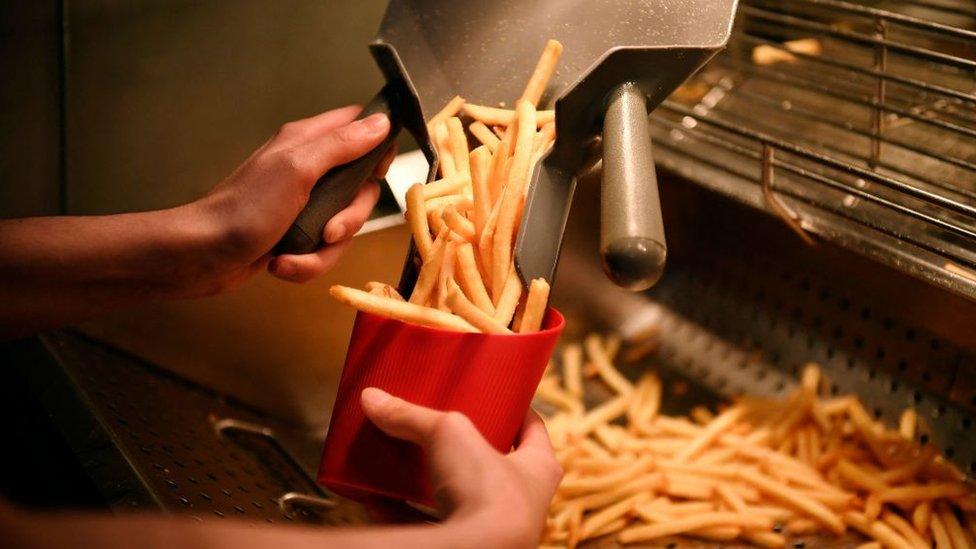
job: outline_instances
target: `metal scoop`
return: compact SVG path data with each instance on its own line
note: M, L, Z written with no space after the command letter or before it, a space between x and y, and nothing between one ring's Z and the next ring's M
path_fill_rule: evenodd
M516 266L524 282L541 276L552 282L577 175L598 159L602 132L603 158L603 210L601 249L605 270L616 283L632 289L645 289L660 277L667 254L647 122L647 113L727 43L737 0L495 0L489 1L391 0L371 51L389 83L364 111L364 115L385 110L412 133L436 171L436 163L424 122L456 94L473 103L492 105L518 98L547 39L555 38L564 44L564 52L546 95L555 100L557 136L553 148L536 168L531 181L515 252ZM369 175L389 145L380 145L381 150L326 174L314 190L309 205L277 248L279 252L302 253L318 248L326 221L348 204L360 182Z

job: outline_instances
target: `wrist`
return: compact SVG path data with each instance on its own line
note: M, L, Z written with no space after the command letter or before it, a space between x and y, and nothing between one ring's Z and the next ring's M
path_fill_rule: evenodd
M535 531L530 521L520 517L512 517L510 513L495 513L484 512L468 516L451 517L441 526L452 531L452 539L465 542L457 546L480 548L514 548L533 547L537 546L541 536L541 531Z
M218 226L214 221L215 217L208 212L206 205L200 202L194 202L189 204L156 212L157 219L148 221L160 228L155 248L156 262L159 268L155 270L155 284L163 298L181 298L208 295L219 291L218 277L221 272L223 239Z

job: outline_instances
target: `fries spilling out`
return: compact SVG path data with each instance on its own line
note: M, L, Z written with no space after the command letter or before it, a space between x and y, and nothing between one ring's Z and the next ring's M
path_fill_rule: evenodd
M765 547L784 547L795 537L810 535L841 535L850 529L870 539L865 546L905 549L930 547L962 549L972 547L976 536L976 488L933 448L914 442L918 420L914 411L906 409L896 430L889 429L873 418L855 396L820 397L821 372L815 364L805 366L799 388L783 401L745 396L719 411L696 406L686 418L661 414L665 389L659 376L648 372L633 384L613 366L621 340L592 334L582 343L568 343L562 350L560 373L552 371L543 378L536 396L558 410L545 420L565 475L552 502L542 544L572 548L586 540L608 535L625 544L685 536L720 543L745 543ZM588 410L583 403L583 385L587 376L599 381L613 396Z
M412 186L406 194L406 216L422 266L411 294L406 300L389 285L371 281L365 291L337 285L329 291L335 299L358 309L421 325L448 330L502 334L537 332L542 326L549 295L549 282L538 278L524 288L514 266L514 242L520 225L523 205L533 167L551 146L555 137L554 112L536 109L563 51L559 41L549 40L514 110L471 104L457 96L428 121L428 130L438 154L440 180ZM468 149L471 142L478 144L473 150Z

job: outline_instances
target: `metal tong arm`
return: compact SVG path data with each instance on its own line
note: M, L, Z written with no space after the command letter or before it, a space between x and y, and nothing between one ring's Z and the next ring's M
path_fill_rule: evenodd
M331 218L349 205L362 184L374 171L392 145L401 128L401 121L395 113L403 92L395 82L391 82L375 95L363 110L358 119L364 118L376 113L385 113L390 119L391 125L389 134L378 146L358 159L329 170L316 183L305 206L291 226L272 250L273 255L312 253L322 245L324 227Z
M603 136L601 235L600 249L604 271L614 283L624 288L635 291L647 289L656 283L663 273L666 259L666 244L657 181L650 138L646 95L635 83L624 83L611 93L604 121Z

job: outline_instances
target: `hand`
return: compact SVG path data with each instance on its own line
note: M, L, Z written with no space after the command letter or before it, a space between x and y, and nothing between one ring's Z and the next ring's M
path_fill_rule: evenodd
M432 471L432 479L439 509L447 519L446 525L455 524L472 533L487 547L527 547L537 545L544 526L546 512L563 473L556 459L543 422L532 410L528 412L515 450L505 456L488 444L467 417L458 412L441 412L412 404L373 387L362 392L362 405L366 416L388 435L416 443L425 449Z
M208 294L221 291L243 280L266 266L271 274L288 281L305 282L325 272L334 266L370 213L380 195L376 180L366 181L349 206L330 220L325 227L323 237L327 245L312 254L271 257L269 251L283 235L307 202L310 192L319 178L330 169L358 158L379 144L389 132L390 123L385 115L377 114L354 122L361 109L355 105L326 112L313 117L285 124L277 133L204 198L183 208L202 226L209 227L213 242L205 252L207 259L194 281L188 282L187 295ZM375 179L384 175L396 151L391 150L374 174Z

